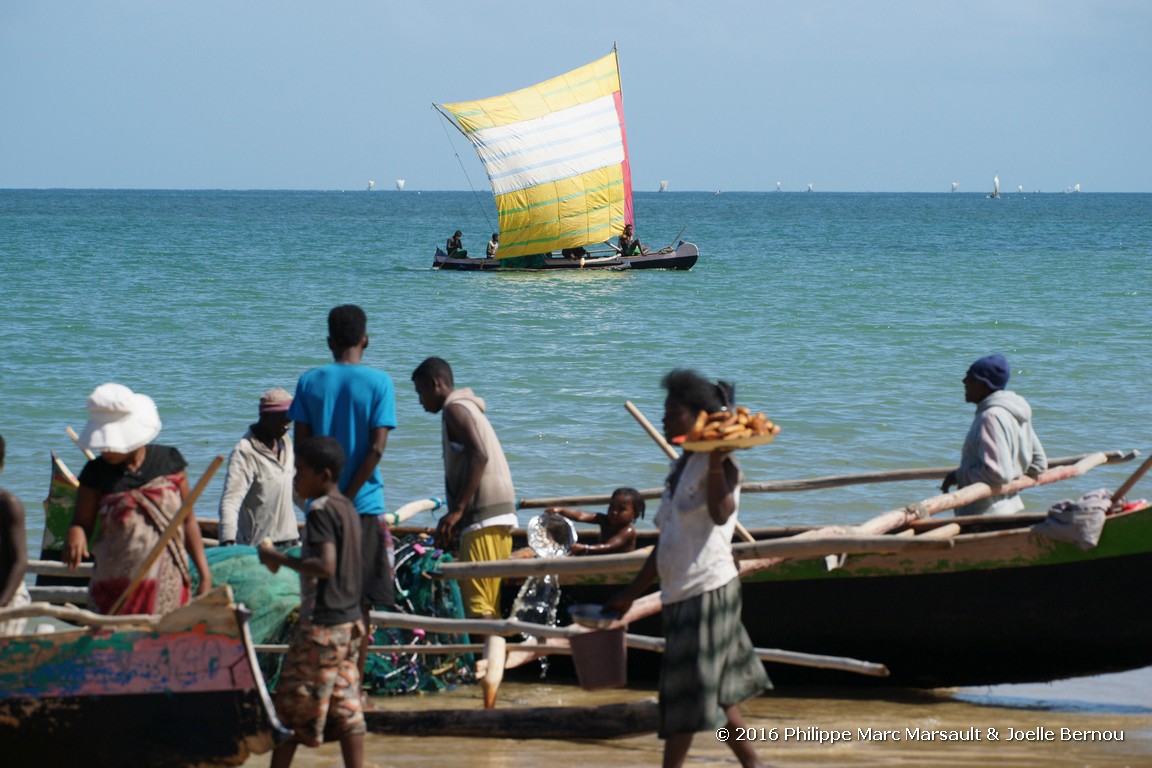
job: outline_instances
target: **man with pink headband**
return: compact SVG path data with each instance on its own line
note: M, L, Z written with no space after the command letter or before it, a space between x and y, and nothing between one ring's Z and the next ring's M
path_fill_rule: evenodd
M268 539L280 550L299 545L300 539L293 499L294 456L293 444L288 432L291 421L287 414L293 400L292 395L281 387L265 391L259 402L259 417L234 447L229 459L227 474L219 507L220 530L219 535L221 545L244 544L254 545Z

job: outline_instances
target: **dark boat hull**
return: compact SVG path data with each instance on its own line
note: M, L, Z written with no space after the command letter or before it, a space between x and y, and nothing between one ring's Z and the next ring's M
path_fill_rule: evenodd
M95 696L61 699L13 699L3 704L1 719L15 712L20 721L18 729L9 736L0 735L3 765L74 768L81 762L87 768L122 768L126 766L148 766L152 768L181 768L185 766L242 764L248 752L237 748L251 732L259 730L262 710L254 692L229 691L194 694L147 694L136 696Z
M433 268L452 271L541 271L564 270L572 271L603 270L656 269L687 270L694 266L699 256L699 251L696 244L681 242L674 250L633 257L614 256L599 258L571 258L553 257L549 254L509 259L463 258L450 257L438 248L433 260Z
M1147 608L1147 585L1152 574L1152 508L1109 517L1099 544L1088 552L1024 529L960 535L953 550L898 554L850 556L840 569L827 571L822 560L789 561L743 579L743 620L755 646L847 657L886 664L892 675L880 678L799 666L768 664L769 673L777 683L863 686L944 687L1044 681L1152 666L1152 611ZM619 578L564 584L564 603L602 602L620 588ZM633 650L629 654L629 679L655 679L659 665L659 655ZM631 624L630 633L660 635L659 615Z

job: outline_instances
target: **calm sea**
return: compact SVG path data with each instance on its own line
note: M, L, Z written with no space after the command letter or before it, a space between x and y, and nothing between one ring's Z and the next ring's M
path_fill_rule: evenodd
M408 379L413 368L429 354L451 361L458 381L486 398L522 498L605 492L620 485L658 487L666 471L665 458L622 406L629 399L658 424L664 372L686 366L736 383L738 400L769 415L784 427L776 443L741 454L747 479L761 481L954 463L972 413L959 382L971 360L994 351L1009 356L1013 387L1033 404L1036 429L1051 457L1111 449L1152 449L1148 299L1152 278L1152 194L1011 194L994 201L977 194L638 193L635 202L638 235L651 246L669 245L679 234L700 246L700 262L688 273L648 271L571 274L462 274L431 271L432 252L457 228L477 253L495 227L490 197L453 192L52 191L0 191L0 432L8 441L8 466L0 480L29 507L31 549L37 552L52 449L78 471L83 459L63 430L84 426L86 395L101 382L118 381L154 397L165 423L160 441L178 446L190 461L192 476L232 446L255 416L257 396L271 385L292 388L300 372L327 361L325 317L330 306L351 301L367 309L371 342L365 361L392 374L397 386L399 421L382 464L389 508L441 492L438 420L422 412ZM935 483L906 483L796 494L745 496L740 518L748 526L857 521L936 493ZM1118 487L1134 465L1101 468L1071 486L1040 489L1025 498L1033 511L1099 486ZM218 476L198 507L200 516L213 516L222 482Z

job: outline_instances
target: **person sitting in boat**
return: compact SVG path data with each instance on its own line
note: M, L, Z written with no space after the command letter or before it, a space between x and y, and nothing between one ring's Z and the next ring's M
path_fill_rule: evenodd
M561 254L563 258L569 258L573 259L580 258L584 258L587 254L586 248L579 246L575 248L568 248L562 249Z
M604 605L607 610L622 616L659 576L665 639L659 687L660 714L659 736L665 740L663 766L683 766L695 732L726 726L734 733L747 726L738 703L759 695L771 685L741 620L742 593L739 574L730 546L737 521L741 469L731 451L700 452L687 450L672 464L655 522L661 533L656 545L633 581ZM666 375L661 385L667 390L663 420L665 435L670 440L690 432L700 411L714 412L730 402L730 391L690 370L676 369ZM761 765L753 741L736 739L726 742L743 766Z
M264 392L259 401L258 421L250 425L246 433L232 450L219 506L219 535L221 547L236 544L253 545L267 538L279 549L289 549L299 544L299 533L293 499L294 454L292 441L288 433L292 421L286 416L294 397L283 388L274 388Z
M1031 407L1023 397L1006 389L1010 375L1009 365L1004 355L994 354L979 359L970 366L963 380L966 402L977 404L975 418L965 438L959 467L948 474L940 487L946 494L953 485L962 488L977 482L997 487L1025 475L1035 477L1047 469L1047 459L1044 449L1033 428ZM1022 510L1025 506L1017 493L979 499L954 511L957 516L986 514L993 515L1012 514Z
M645 503L639 491L633 488L623 487L613 492L606 514L600 514L559 507L548 508L545 513L563 516L577 522L598 524L600 530L598 542L594 544L574 543L570 550L573 555L621 553L635 551L637 534L634 525L635 519L644 517Z
M643 247L638 237L635 236L632 223L627 223L624 227L623 231L618 239L616 249L621 256L630 257L644 254Z
M185 470L187 464L177 448L153 444L162 426L154 400L121 384L109 383L97 387L86 401L90 417L78 440L82 447L101 453L80 472L76 507L62 556L63 562L74 570L88 554L88 540L98 519L99 528L92 550L94 569L89 582L89 608L107 614L120 602L124 614L164 614L188 602L192 580L187 560L189 555L200 576L197 595L211 590L212 579L195 515L191 512L130 595L123 594L181 508L190 491Z
M463 249L462 240L462 231L456 230L453 235L447 240L446 249L447 255L450 257L463 258L467 257L467 251Z
M491 239L486 248L486 258L493 259L495 258L499 247L499 233L493 233Z
M24 578L28 563L24 508L18 497L0 487L0 608L14 608L31 603L30 595L24 583ZM0 620L0 636L23 633L26 623L26 618ZM6 443L0 435L0 471L3 471Z

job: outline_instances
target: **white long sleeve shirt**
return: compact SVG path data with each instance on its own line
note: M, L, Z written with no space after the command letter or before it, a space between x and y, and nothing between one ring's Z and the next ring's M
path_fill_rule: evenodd
M220 541L234 540L240 544L256 544L267 537L276 543L300 538L293 501L294 453L292 441L287 434L279 441L276 450L271 449L256 437L250 429L236 445L230 455L224 488L219 507Z

